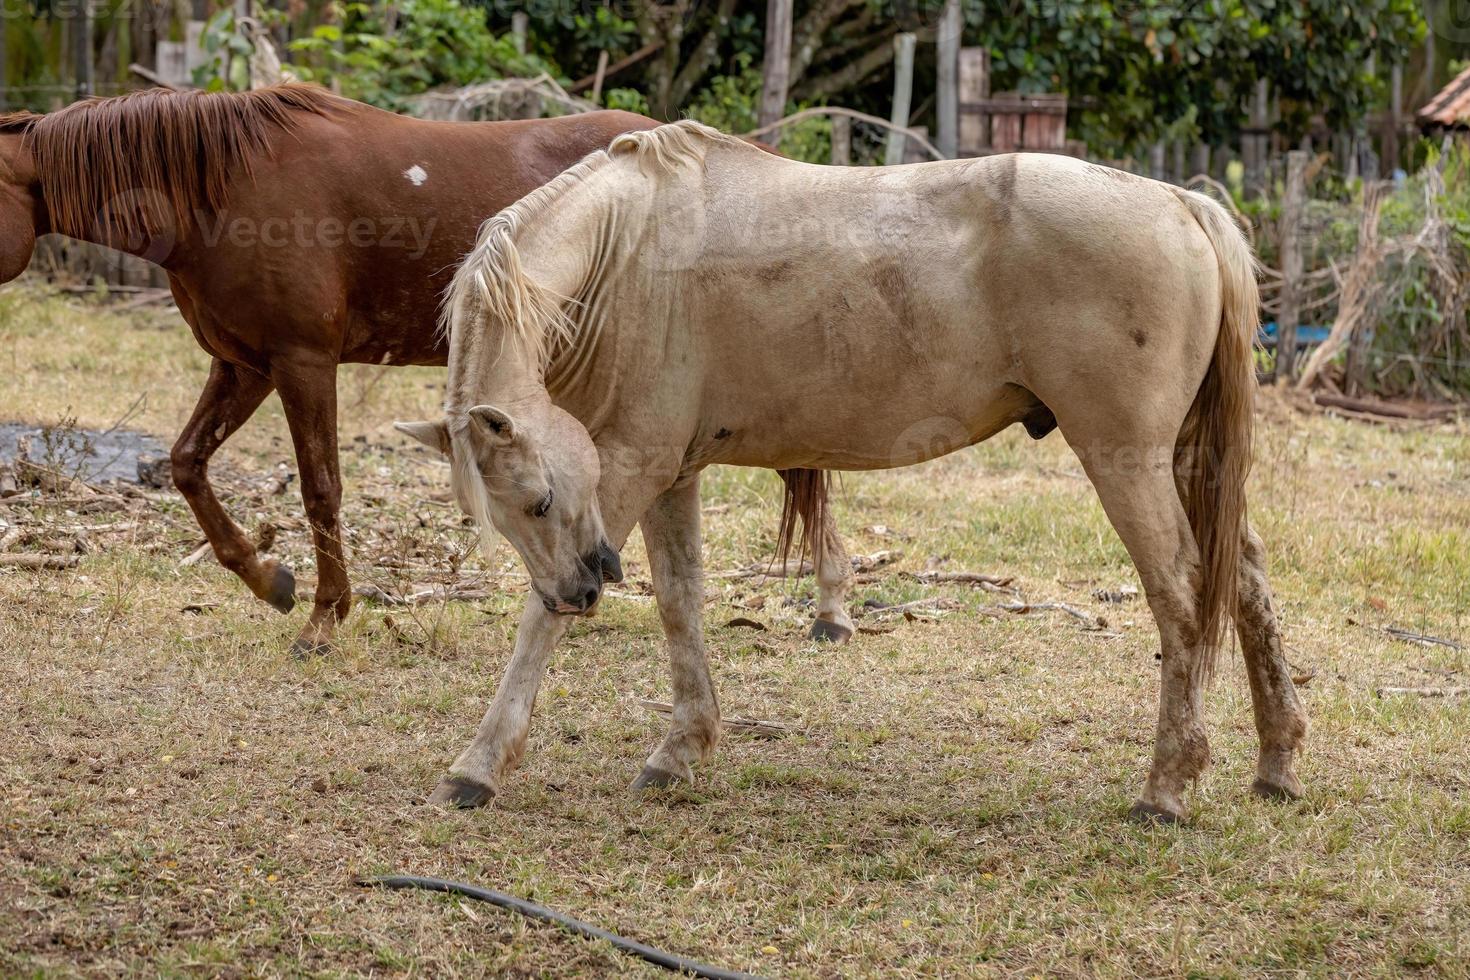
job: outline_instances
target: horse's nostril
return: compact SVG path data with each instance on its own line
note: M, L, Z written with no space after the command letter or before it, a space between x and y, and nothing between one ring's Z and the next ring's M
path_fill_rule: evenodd
M600 596L600 590L594 588L587 591L583 598L584 609L589 609L596 604Z

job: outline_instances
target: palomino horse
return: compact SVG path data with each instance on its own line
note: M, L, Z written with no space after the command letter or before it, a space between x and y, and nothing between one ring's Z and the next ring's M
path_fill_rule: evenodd
M1201 693L1228 618L1235 617L1248 669L1261 745L1255 791L1292 798L1302 791L1292 765L1307 725L1282 654L1260 541L1247 526L1244 485L1250 463L1257 292L1250 248L1224 209L1204 196L1061 156L1021 155L867 170L812 166L777 158L688 121L623 137L489 221L447 297L451 344L446 419L400 427L451 456L453 488L463 509L513 542L534 582L508 669L476 736L434 793L435 801L471 806L490 799L523 750L533 702L553 645L575 614L596 603L606 558L641 521L673 667L674 723L634 787L685 779L718 740L719 716L701 634L699 471L710 464L862 470L912 464L983 440L1017 421L1043 433L1053 419L1078 456L1138 569L1162 637L1162 690L1153 765L1133 816L1170 822L1185 816L1184 790L1209 762Z
M339 363L443 365L448 350L432 326L452 269L472 246L483 217L505 207L620 134L657 125L644 117L622 112L597 112L551 120L474 124L429 123L387 113L308 86L287 85L239 95L157 90L79 103L47 116L20 113L0 118L0 283L24 271L38 234L57 232L145 256L166 268L179 309L214 362L196 409L172 451L173 477L222 564L242 578L255 595L285 613L296 603L292 571L259 553L219 503L206 478L209 458L274 389L280 393L297 455L304 503L315 534L317 582L314 608L294 646L301 653L326 646L352 601L340 534L335 370ZM822 473L786 472L788 508L823 528L814 542L822 594L814 633L838 640L852 635L844 606L851 570L831 522L818 513Z

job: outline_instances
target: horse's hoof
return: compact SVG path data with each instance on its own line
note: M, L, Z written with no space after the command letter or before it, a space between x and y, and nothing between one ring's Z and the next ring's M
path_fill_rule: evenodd
M273 575L270 590L265 599L272 607L284 614L291 613L296 603L296 584L294 575L290 569L284 565L277 565Z
M450 776L442 779L429 798L429 804L448 808L469 809L481 807L492 801L496 793L493 789L460 777Z
M291 652L294 657L300 660L306 660L325 655L331 651L331 644L327 642L309 640L303 637L299 637L292 643Z
M684 780L678 775L652 766L646 765L640 774L633 782L630 787L630 792L637 793L650 788L664 788L676 785Z
M814 622L809 632L809 637L815 641L842 644L847 642L853 636L853 631L849 628L828 620L818 618Z
M1140 801L1134 804L1129 814L1129 819L1133 822L1147 826L1162 826L1179 824L1183 822L1183 815L1154 806Z
M1252 793L1264 799L1281 802L1293 802L1301 799L1302 793L1299 789L1273 783L1261 778L1256 778L1251 787Z

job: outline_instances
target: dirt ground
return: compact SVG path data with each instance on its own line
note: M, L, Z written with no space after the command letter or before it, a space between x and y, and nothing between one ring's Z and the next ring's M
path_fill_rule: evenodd
M1470 697L1377 694L1379 687L1470 688L1470 429L1464 424L1376 426L1303 412L1264 396L1251 512L1267 543L1291 663L1314 726L1299 768L1309 796L1286 806L1250 796L1255 740L1240 654L1227 654L1207 700L1215 763L1193 792L1188 826L1146 830L1124 820L1149 764L1156 700L1156 633L1128 559L1060 436L1033 444L1019 429L924 467L844 477L838 515L853 552L871 564L853 598L863 631L841 649L806 641L813 580L743 575L770 557L779 503L774 475L722 468L706 475L707 631L724 713L786 725L786 738L730 735L690 788L635 800L626 789L665 726L637 700L669 698L659 630L637 535L624 553L629 582L560 647L543 691L525 762L490 810L450 813L423 805L429 789L471 734L507 659L524 580L508 550L488 567L448 499L445 468L391 432L392 419L432 416L440 397L440 371L354 367L340 378L347 518L355 584L381 590L358 604L334 653L302 663L287 652L307 609L280 617L209 560L180 566L203 539L173 492L59 490L0 501L0 522L20 530L9 550L59 557L60 570L0 569L0 911L0 974L329 975L656 975L608 948L454 897L359 889L358 876L400 871L457 878L527 896L628 936L715 964L771 976L1064 975L1470 975ZM12 286L0 293L0 420L106 429L119 420L170 442L191 408L207 361L173 313L140 308L121 313ZM269 535L309 594L312 558L296 491L285 427L274 397L213 468L240 523ZM926 567L1012 577L1014 594L917 582ZM1063 602L1088 616L1004 609L1022 603ZM1449 643L1396 639L1389 626ZM724 625L741 616L766 629Z

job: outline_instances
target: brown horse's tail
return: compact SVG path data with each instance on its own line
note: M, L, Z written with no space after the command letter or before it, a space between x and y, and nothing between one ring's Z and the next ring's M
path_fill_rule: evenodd
M831 485L831 474L826 471L810 469L790 469L778 471L786 486L776 548L776 558L784 564L797 540L797 526L799 520L803 530L798 555L798 561L810 552L814 565L820 562L824 545L823 532Z
M1253 402L1256 388L1254 342L1259 323L1259 301L1256 260L1241 229L1221 205L1202 194L1175 190L1208 237L1219 265L1221 284L1221 319L1213 357L1176 444L1175 471L1180 495L1201 554L1202 576L1200 599L1201 642L1206 646L1205 671L1213 672L1213 653L1223 638L1226 621L1234 614L1246 510L1245 485L1252 461Z

